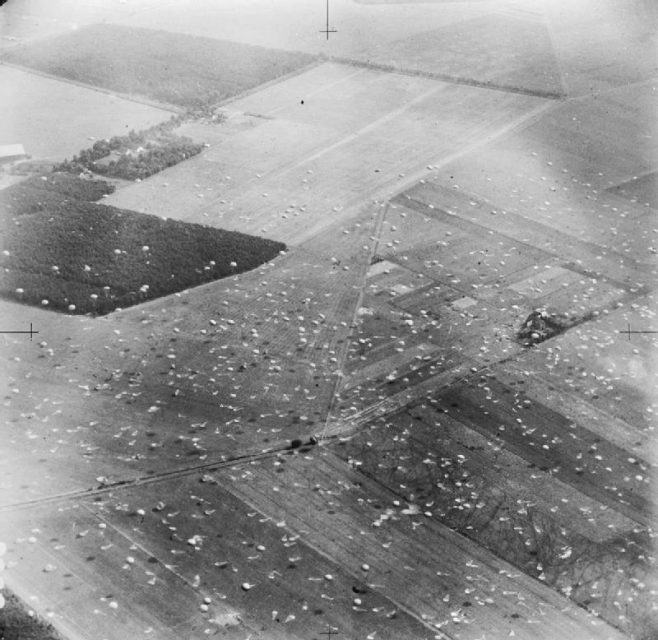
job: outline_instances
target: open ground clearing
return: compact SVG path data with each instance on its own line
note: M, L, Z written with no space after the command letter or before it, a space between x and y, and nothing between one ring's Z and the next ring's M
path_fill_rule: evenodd
M633 202L638 202L650 205L655 209L657 206L656 194L658 193L657 182L658 174L655 172L651 172L642 176L636 176L627 182L612 188L610 190L628 198Z
M373 8L362 6L349 0L335 0L330 11L330 22L342 33L340 38L332 37L328 40L319 30L325 27L325 6L321 3L312 6L303 0L282 0L275 5L268 5L256 0L230 0L219 4L210 0L202 0L197 3L195 12L186 11L182 6L175 6L167 11L145 11L114 19L122 24L161 29L261 45L273 48L327 55L357 56L382 42L388 42L426 30L428 23L449 25L482 13L489 3L455 3L447 12L443 6L428 3Z
M211 0L198 3L198 13L187 11L182 6L169 11L144 11L113 19L124 24L191 33L208 37L223 38L288 50L298 50L349 58L362 62L378 61L380 57L403 69L416 65L424 71L437 73L447 69L459 78L490 79L482 73L492 59L497 60L499 71L492 74L507 74L535 88L554 90L561 85L569 94L580 95L651 77L655 68L654 51L648 42L655 34L657 11L655 4L645 0L628 0L623 16L618 12L619 5L613 0L558 0L547 5L539 1L498 0L450 3L440 2L413 2L368 4L342 0L333 1L330 16L331 25L342 35L326 38L319 31L324 25L324 6L312 6L301 0L286 0L266 8L258 0L215 3ZM426 56L413 43L426 38L431 29L437 29L442 41L452 41L452 33L461 32L463 36L452 49L428 40L429 47L444 55ZM541 77L548 85L540 85L527 64L529 56L543 64L549 73ZM526 43L525 58L518 55L501 35L501 25L503 33L511 33L519 43ZM532 31L537 36L528 42L524 35ZM486 42L489 48L480 53L480 46ZM398 49L398 56L391 56L389 52Z
M171 112L79 86L0 64L0 83L5 88L0 97L0 107L4 115L0 123L0 139L4 141L22 143L26 152L34 157L60 161L89 146L91 139L125 134L131 129L142 129L156 124L168 118Z
M212 147L194 159L113 194L107 201L116 206L146 211L277 239L294 246L337 221L354 217L366 191L371 199L385 199L410 181L411 176L425 174L427 165L460 155L482 143L483 138L496 138L547 107L545 100L365 70L327 63L232 103L228 120L218 127L184 127L181 133L207 141ZM264 150L252 159L254 145ZM485 120L479 116L484 108L491 116ZM438 109L446 116L437 119Z
M590 618L574 605L569 606L562 598L536 581L513 571L512 567L434 521L417 509L400 503L398 496L377 483L372 483L352 465L321 452L296 459L297 464L288 464L287 473L279 476L270 462L237 473L220 473L223 480L233 480L228 489L271 517L284 520L295 530L303 531L310 544L357 571L365 572L369 582L403 609L412 612L424 621L429 633L438 630L449 638L474 639L480 636L483 628L501 638L513 634L522 638L554 638L556 629L560 635L572 633L581 638L619 638L623 636L610 627ZM296 509L297 491L308 495L306 513ZM543 616L551 618L551 630L537 622ZM278 495L286 474L285 496ZM362 600L369 606L367 593Z
M186 134L212 144L198 158L111 196L120 207L170 206L182 219L265 234L289 242L291 251L258 269L94 320L29 310L44 345L5 335L3 458L1 536L9 541L8 585L74 640L93 627L112 640L143 637L202 638L207 631L235 639L335 637L477 639L485 637L652 639L656 635L654 505L649 485L655 474L655 335L620 335L628 324L650 326L655 320L654 209L613 189L656 169L641 121L650 108L650 84L637 83L623 95L625 58L598 67L573 30L553 48L566 90L582 96L590 72L595 95L563 102L327 63L233 102L225 126L188 125ZM530 21L536 4L501 2L366 5L334 2L362 19L339 28L367 31L363 49L490 12ZM566 2L550 13L550 36L559 35L561 7L582 30L603 14L603 25L591 32L604 64L620 53L629 22L608 20L610 3ZM192 31L229 28L212 18L238 5L200 2L200 14L144 10L121 19ZM532 348L521 347L515 333L537 303L570 315L575 323L560 335ZM290 41L284 20L304 26L308 13L267 13L267 41ZM259 29L254 2L247 1L235 12L235 38L252 39ZM627 40L643 79L651 43L640 24ZM3 316L24 325L24 307L3 301ZM608 119L621 133L618 140L605 133ZM349 48L333 35L329 47Z
M7 371L19 390L5 404L20 413L28 412L49 434L43 439L33 437L34 431L13 429L7 445L6 458L23 462L5 478L6 500L35 499L98 485L96 478L104 476L113 482L128 476L135 478L170 469L225 460L244 453L287 446L291 440L321 431L328 411L369 260L370 236L375 232L379 212L367 210L343 234L344 225L333 225L320 237L254 270L116 313L97 323L88 318L54 317L38 309L33 310L34 323L48 324L49 331L32 374L42 390L22 390L19 360ZM61 474L63 460L74 449L77 453L67 464L75 466L76 473ZM31 353L29 344L16 343L16 358L26 358ZM6 315L19 317L21 306L7 307ZM36 464L42 469L38 475L30 471Z
M475 430L470 429L473 423L453 419L451 414L465 409L453 386L442 397L447 404L423 403L372 423L360 436L336 450L346 459L358 462L360 471L389 487L419 516L435 518L508 560L523 572L539 579L615 624L631 625L639 638L656 624L649 619L651 597L648 590L634 588L635 580L655 585L655 575L651 562L644 559L652 544L645 529L613 508L578 493L587 487L586 477L609 464L629 464L623 456L611 456L604 440L597 449L605 462L597 464L591 449L576 482L565 482L558 472L547 476L537 458L542 447L534 448L529 435L525 451L513 453L504 443L507 433L521 427L528 434L535 431L552 450L559 447L560 438L550 433L550 421L537 428L535 411L542 411L540 402L525 403L521 386L500 397L524 419L522 426L509 419L498 422L496 412L485 412L492 404L480 405ZM496 369L473 379L484 392L496 394ZM503 425L495 438L479 435L477 431L488 421ZM628 600L624 610L614 603L623 592ZM567 445L579 451L576 430ZM571 464L566 458L559 456L559 466Z

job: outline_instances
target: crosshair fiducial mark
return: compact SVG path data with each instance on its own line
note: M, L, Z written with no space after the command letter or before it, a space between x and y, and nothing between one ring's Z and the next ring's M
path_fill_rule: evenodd
M329 629L329 630L321 632L320 631L320 635L327 636L329 640L331 640L332 636L337 635L335 636L339 635L339 632L332 629Z
M4 330L0 331L0 333L15 334L29 334L30 336L30 340L32 340L34 334L38 334L40 332L38 331L33 330L33 325L31 322L29 331L25 330Z
M632 330L629 322L627 330L620 330L619 333L626 334L628 335L628 340L631 341L631 334L658 334L658 330Z
M320 30L321 33L325 33L326 35L326 39L329 40L329 33L337 33L337 29L330 29L329 24L329 0L326 0L326 27L324 30Z

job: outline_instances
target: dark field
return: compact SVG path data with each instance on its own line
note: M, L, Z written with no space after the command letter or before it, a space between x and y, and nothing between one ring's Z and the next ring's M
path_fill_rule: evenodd
M61 637L50 624L42 621L35 616L29 615L23 604L13 594L5 592L6 601L5 605L0 611L0 637L3 640L61 640Z
M105 24L87 26L77 31L6 51L2 56L5 60L51 74L126 94L137 95L183 107L195 107L221 101L310 64L315 58L308 54L270 50L262 47L154 30Z
M110 190L110 186L98 181L90 181L54 173L51 178L35 178L3 191L2 212L2 265L4 270L0 279L0 295L22 302L67 312L102 314L251 269L276 256L286 246L280 243L246 235L129 211L90 202Z
M103 181L89 180L83 180L77 177L63 173L53 173L43 176L36 176L0 191L0 210L4 218L38 212L50 207L64 205L78 200L92 202L115 191L113 185Z

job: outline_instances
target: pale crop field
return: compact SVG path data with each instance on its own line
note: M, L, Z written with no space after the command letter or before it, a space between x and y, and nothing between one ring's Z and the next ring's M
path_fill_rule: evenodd
M140 183L120 190L107 199L113 205L264 236L296 245L338 221L353 218L363 200L382 200L407 186L414 176L426 173L427 167L461 155L488 139L504 134L513 126L545 108L548 101L526 96L447 84L433 80L355 69L349 66L324 64L231 103L228 120L212 129L193 128L184 132L201 136L210 146L202 155Z
M0 108L3 114L0 124L0 139L9 143L22 143L27 153L36 158L44 158L60 161L75 154L91 145L91 140L126 134L132 129L137 130L147 128L169 118L172 112L105 93L4 65L0 65L0 85L4 88L0 95Z

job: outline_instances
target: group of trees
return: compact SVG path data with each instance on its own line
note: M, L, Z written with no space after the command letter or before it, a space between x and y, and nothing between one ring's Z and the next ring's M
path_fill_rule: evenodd
M25 217L7 215L0 219L0 296L24 303L76 314L103 314L204 283L252 269L273 258L286 248L282 243L244 234L121 209L76 198L72 194L63 202L51 202L27 216L26 224L19 224ZM73 193L75 184L58 185ZM81 182L93 182L77 178Z
M164 145L148 143L146 147L135 153L125 153L105 165L94 165L91 170L105 176L133 180L146 178L197 154L202 150L202 146L188 139L170 140Z
M114 186L105 181L84 179L64 173L51 173L41 176L35 176L0 191L0 214L3 219L9 220L14 217L46 210L78 200L92 202L114 191Z
M137 132L131 130L127 135L96 141L92 147L80 151L78 155L55 166L53 170L77 174L91 172L105 176L130 180L143 179L199 153L204 146L194 142L189 138L178 136L172 133L173 129L181 123L185 116L177 115L166 121L148 129ZM114 152L118 157L107 163L98 162L109 156Z

